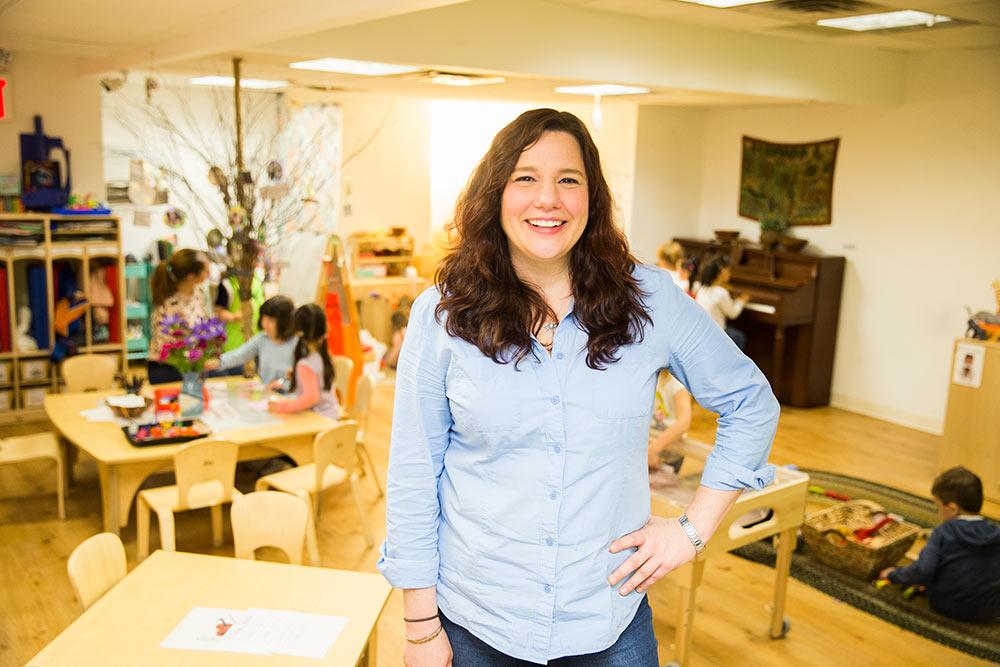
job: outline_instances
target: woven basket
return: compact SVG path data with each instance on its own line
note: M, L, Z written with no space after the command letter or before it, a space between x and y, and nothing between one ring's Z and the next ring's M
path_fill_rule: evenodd
M858 500L838 504L808 516L801 527L805 543L811 556L821 563L863 579L872 579L884 568L895 564L911 547L919 531L917 526L907 523L892 522L884 526L874 538L864 543L843 535L845 529L852 535L855 530L869 527L875 523L872 514L885 511L882 507L870 501Z

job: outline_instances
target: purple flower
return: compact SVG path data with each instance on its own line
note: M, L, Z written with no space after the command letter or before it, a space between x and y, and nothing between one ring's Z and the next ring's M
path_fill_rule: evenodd
M203 355L203 350L196 348L188 351L187 356L189 361L194 362L198 361Z

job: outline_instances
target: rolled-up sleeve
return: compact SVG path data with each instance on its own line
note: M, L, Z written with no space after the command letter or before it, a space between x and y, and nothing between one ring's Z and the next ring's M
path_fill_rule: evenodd
M741 352L724 331L716 325L702 308L671 285L664 285L661 289L666 293L669 337L669 369L690 391L697 402L703 407L719 414L715 446L706 461L701 484L711 488L725 490L760 489L773 482L775 470L767 461L777 426L780 408L766 378L753 362Z
M439 295L435 289L427 290L414 302L397 368L387 484L386 533L377 567L393 587L407 589L433 587L438 582L438 529L440 513L438 486L452 423L445 382L449 354L445 341L447 334L434 317Z

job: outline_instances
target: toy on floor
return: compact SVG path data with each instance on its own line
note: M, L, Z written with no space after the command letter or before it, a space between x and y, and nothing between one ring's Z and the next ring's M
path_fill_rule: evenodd
M809 485L807 490L811 493L831 498L842 501L848 501L852 499L848 496L838 492L815 485Z
M903 592L903 599L910 600L917 595L925 592L925 586L913 584L906 587ZM887 578L880 578L873 582L873 584L878 590L893 586L892 582Z

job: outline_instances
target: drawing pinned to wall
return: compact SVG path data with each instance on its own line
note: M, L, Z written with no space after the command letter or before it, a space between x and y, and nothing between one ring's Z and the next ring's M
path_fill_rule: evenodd
M790 225L823 225L831 223L833 177L839 142L838 138L813 143L791 144L769 142L745 136L742 140L742 158L738 215L758 221L775 218L785 220Z

